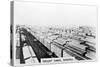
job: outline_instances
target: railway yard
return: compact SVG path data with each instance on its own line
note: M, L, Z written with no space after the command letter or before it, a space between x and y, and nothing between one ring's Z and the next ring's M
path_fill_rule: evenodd
M74 59L79 61L84 60L91 60L95 59L96 51L96 37L95 30L94 30L90 27L80 26L82 27L72 28L63 28L65 29L59 28L55 28L51 27L45 28L38 28L30 26L20 25L21 26L16 26L16 63L19 64L28 64L37 63L41 63L41 59L44 58L50 58L71 57L76 58Z

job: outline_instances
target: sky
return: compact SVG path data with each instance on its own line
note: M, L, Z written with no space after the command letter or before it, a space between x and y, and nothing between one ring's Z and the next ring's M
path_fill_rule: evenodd
M81 26L79 25L84 26L96 26L97 24L97 7L95 6L88 6L78 5L62 4L48 3L32 2L15 2L14 5L14 23L17 24L26 24L31 25L35 26L33 25L42 26L67 26L65 27L70 26Z

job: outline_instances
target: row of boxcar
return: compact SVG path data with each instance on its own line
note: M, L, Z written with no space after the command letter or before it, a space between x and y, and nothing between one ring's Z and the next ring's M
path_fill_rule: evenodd
M19 64L24 63L27 64L38 63L37 57L36 56L31 46L27 45L27 43L24 41L26 41L26 36L24 36L24 35L19 32L21 32L20 29L21 28L17 29L16 36L16 64ZM23 46L21 48L20 37L22 42L24 42L26 43L23 43ZM22 56L24 58L21 58L21 54ZM21 51L22 48L22 52ZM22 61L23 59L23 62Z
M34 52L35 51L33 51L31 46L24 46L23 48L23 52L25 63L26 64L38 63L38 60Z

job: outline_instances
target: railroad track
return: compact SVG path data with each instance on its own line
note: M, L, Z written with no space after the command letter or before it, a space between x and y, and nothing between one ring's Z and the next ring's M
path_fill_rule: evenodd
M22 35L23 33L26 37L27 44L32 47L32 48L36 55L39 62L41 62L41 58L45 58L58 57L53 53L46 47L33 36L33 35L23 28L21 31L22 31Z
M88 59L87 60L92 58L89 58L84 55L86 52L85 51L77 50L73 48L70 46L64 46L57 43L55 45L62 49L66 51L66 53L67 53L73 57L74 57L78 60L84 60Z

